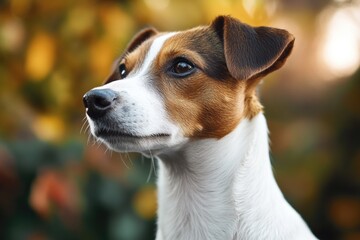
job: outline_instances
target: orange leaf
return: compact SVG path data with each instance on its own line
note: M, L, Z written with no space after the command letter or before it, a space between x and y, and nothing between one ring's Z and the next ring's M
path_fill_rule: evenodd
M49 217L51 212L51 205L55 205L60 211L72 213L78 213L78 196L76 190L73 185L66 177L59 173L53 170L47 170L40 173L33 184L31 191L30 198L30 204L34 210L44 217Z
M33 80L41 80L49 74L53 67L55 60L55 53L56 47L54 39L50 36L44 33L39 33L33 37L33 38L30 42L26 53L26 57L25 68L29 78Z
M36 136L42 140L49 141L54 141L61 140L63 136L65 129L65 127L63 122L59 117L51 115L40 115L42 116L38 116L32 124L32 129L36 135Z
M152 186L146 186L136 193L133 200L133 205L135 210L138 214L140 216L145 219L151 219L155 217L157 205L156 189Z

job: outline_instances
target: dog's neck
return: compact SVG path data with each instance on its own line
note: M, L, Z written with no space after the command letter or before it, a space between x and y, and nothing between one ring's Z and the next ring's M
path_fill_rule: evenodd
M284 199L273 177L269 155L267 128L266 121L263 115L259 114L250 121L245 119L231 133L219 140L211 139L191 141L175 151L160 154L158 188L159 195L158 224L158 239L261 239L265 236L274 236L274 239L294 239L300 227L306 227L302 220Z

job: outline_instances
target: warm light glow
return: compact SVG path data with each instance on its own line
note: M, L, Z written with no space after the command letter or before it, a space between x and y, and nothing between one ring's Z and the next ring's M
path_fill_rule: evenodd
M56 116L50 115L41 115L36 118L32 124L31 127L35 135L40 139L46 141L57 141L64 138L65 126L62 120Z
M360 62L360 28L356 23L357 21L355 17L356 11L360 10L358 6L350 6L352 7L341 8L332 13L326 27L325 37L325 41L321 52L322 58L329 71L337 77L344 77L353 74L359 66Z
M25 69L28 76L31 80L40 80L46 77L52 69L55 62L56 47L54 38L44 33L36 34L30 42L26 54L25 65Z
M271 16L275 13L278 3L276 0L266 0L268 1L262 0L243 0L242 2L245 10L253 18L257 16L257 14L266 14L267 16Z
M145 0L145 2L149 8L153 9L154 10L160 11L163 10L167 8L169 4L169 0Z

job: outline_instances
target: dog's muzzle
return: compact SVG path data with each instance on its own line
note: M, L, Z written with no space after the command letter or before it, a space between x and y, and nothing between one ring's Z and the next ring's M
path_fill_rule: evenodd
M114 91L110 89L95 89L86 93L83 97L83 102L89 117L94 120L98 119L104 116L108 111L112 109L115 103L119 96L118 96L117 92Z

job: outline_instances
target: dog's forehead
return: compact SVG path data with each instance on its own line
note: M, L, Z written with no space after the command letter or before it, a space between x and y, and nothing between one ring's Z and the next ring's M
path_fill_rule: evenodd
M168 32L164 33L160 33L148 39L131 52L127 53L119 62L126 62L127 68L134 72L140 73L144 71L150 67L153 62L157 57L161 51L165 42L170 38L178 34L175 32Z
M205 53L210 54L210 52L216 52L222 49L222 45L219 39L216 34L211 28L207 27L198 27L195 28L179 32L166 41L166 44L164 44L164 48L168 47L188 49L194 51L201 53Z
M190 55L195 56L203 69L211 78L222 79L228 78L228 73L225 61L222 42L211 28L207 27L198 27L193 29L177 32L161 32L145 41L133 51L127 54L123 59L126 63L127 67L132 71L137 72L141 69L148 69L152 67L159 67L151 63L157 62L164 64L172 58L177 56L181 57L185 57Z
M105 82L106 83L114 81L119 79L118 65L122 63L125 63L130 75L147 73L152 69L161 66L158 64L152 64L155 63L165 64L172 58L177 57L185 57L190 55L195 56L205 73L209 76L215 79L225 79L229 77L223 50L223 44L216 34L210 27L206 26L207 27L198 27L184 31L174 32L160 32L144 41L140 45L130 52L127 52L117 60L113 66L112 73Z
M168 33L159 33L155 36L151 37L140 44L140 45L130 52L126 52L121 56L114 62L110 76L106 79L105 84L121 79L118 70L118 66L124 63L126 66L127 71L130 71L130 74L142 75L148 71L151 64L158 55L160 51L162 46L167 39L176 34L177 33L172 32Z

